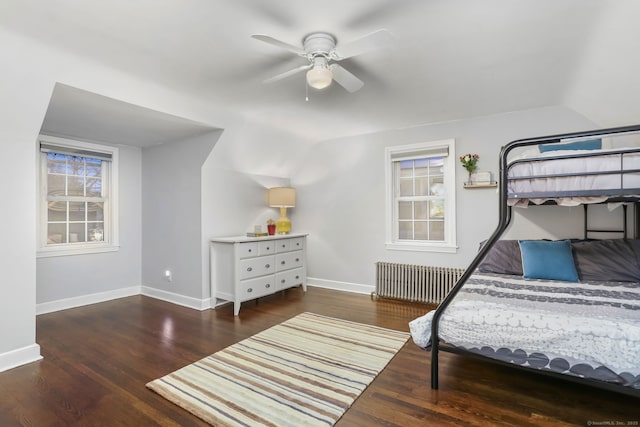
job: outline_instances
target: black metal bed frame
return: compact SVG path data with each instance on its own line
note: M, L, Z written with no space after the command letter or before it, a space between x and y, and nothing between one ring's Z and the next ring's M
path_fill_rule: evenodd
M439 321L444 311L477 268L481 261L506 230L512 218L512 207L508 205L508 165L507 158L510 152L517 148L541 144L558 143L562 140L604 136L635 132L640 132L640 125L595 130L516 140L502 147L500 155L499 184L499 219L497 227L452 289L435 311L431 326L431 389L438 389L438 358L441 351L469 356L489 362L518 369L593 386L599 388L640 397L640 391L628 387L593 379L577 377L551 371L537 369L513 364L488 357L457 347L439 341ZM565 197L591 195L606 196L615 201L640 201L640 188L622 188L622 177L621 180L621 189L592 192L588 190L584 193L553 195L557 197ZM548 194L528 195L527 198L544 197L554 197ZM540 160L549 160L568 156L558 156L556 157L545 157ZM621 178L624 173L640 172L640 170L628 170L621 173ZM639 224L636 208L636 233ZM590 153L586 153L577 157L588 156ZM544 178L542 175L536 178Z

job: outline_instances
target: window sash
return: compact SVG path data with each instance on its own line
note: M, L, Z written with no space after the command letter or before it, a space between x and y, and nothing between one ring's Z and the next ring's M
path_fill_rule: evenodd
M386 148L387 200L387 240L386 247L390 249L421 250L449 252L455 252L455 165L452 160L455 156L454 140L433 142ZM443 158L442 165L435 166L428 162L429 167L425 171L423 166L418 169L415 161L422 159L430 160L438 157ZM405 168L401 178L400 163L408 160L414 161L412 167ZM402 206L409 212L407 205L402 204L411 202L411 215L407 214L401 215L400 210ZM434 185L442 185L445 192L434 194ZM419 215L415 210L420 203L424 203L420 208ZM403 179L403 193L401 196L400 185ZM434 174L434 167L440 169Z
M38 228L39 242L38 256L74 255L118 250L117 215L114 215L117 204L117 194L113 192L117 187L117 168L118 148L86 143L53 137L42 136L40 141L39 206L39 224ZM58 170L48 162L50 153L66 156ZM52 175L60 178L54 194L49 194L49 179ZM59 229L54 239L50 239L50 227ZM72 161L68 156L72 157L83 162ZM55 215L56 208L61 210ZM56 202L62 206L55 207Z

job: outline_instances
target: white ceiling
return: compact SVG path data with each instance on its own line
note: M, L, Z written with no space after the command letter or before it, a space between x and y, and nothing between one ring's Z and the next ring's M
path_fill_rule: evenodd
M102 1L54 0L4 0L0 8L0 25L130 73L144 76L170 88L204 97L214 104L225 106L249 118L321 140L381 130L553 105L563 105L576 90L574 79L583 73L597 31L610 8L634 0L327 0L319 1L285 0L117 0ZM323 91L309 90L309 102L305 101L304 72L272 84L262 84L262 80L305 63L302 58L249 37L259 32L296 45L311 31L324 31L335 34L339 45L381 28L389 30L395 37L393 46L340 62L365 82L364 88L352 95L336 84ZM622 28L620 32L638 40L639 26L629 19L629 28ZM193 124L192 132L202 131L199 124ZM177 128L186 123L175 121ZM625 84L609 80L608 84Z

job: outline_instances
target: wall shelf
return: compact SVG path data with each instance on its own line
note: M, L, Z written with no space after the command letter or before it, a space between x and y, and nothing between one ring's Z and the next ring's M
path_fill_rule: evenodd
M463 187L467 189L486 188L493 188L497 187L497 182L493 181L494 182L482 183L471 183L465 182L463 186Z

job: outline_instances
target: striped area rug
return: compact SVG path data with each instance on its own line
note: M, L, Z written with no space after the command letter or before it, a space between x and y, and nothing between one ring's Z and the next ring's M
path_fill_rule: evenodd
M408 340L408 333L400 332L309 313L303 313L163 377L147 383L147 387L211 424L219 426L332 426Z

